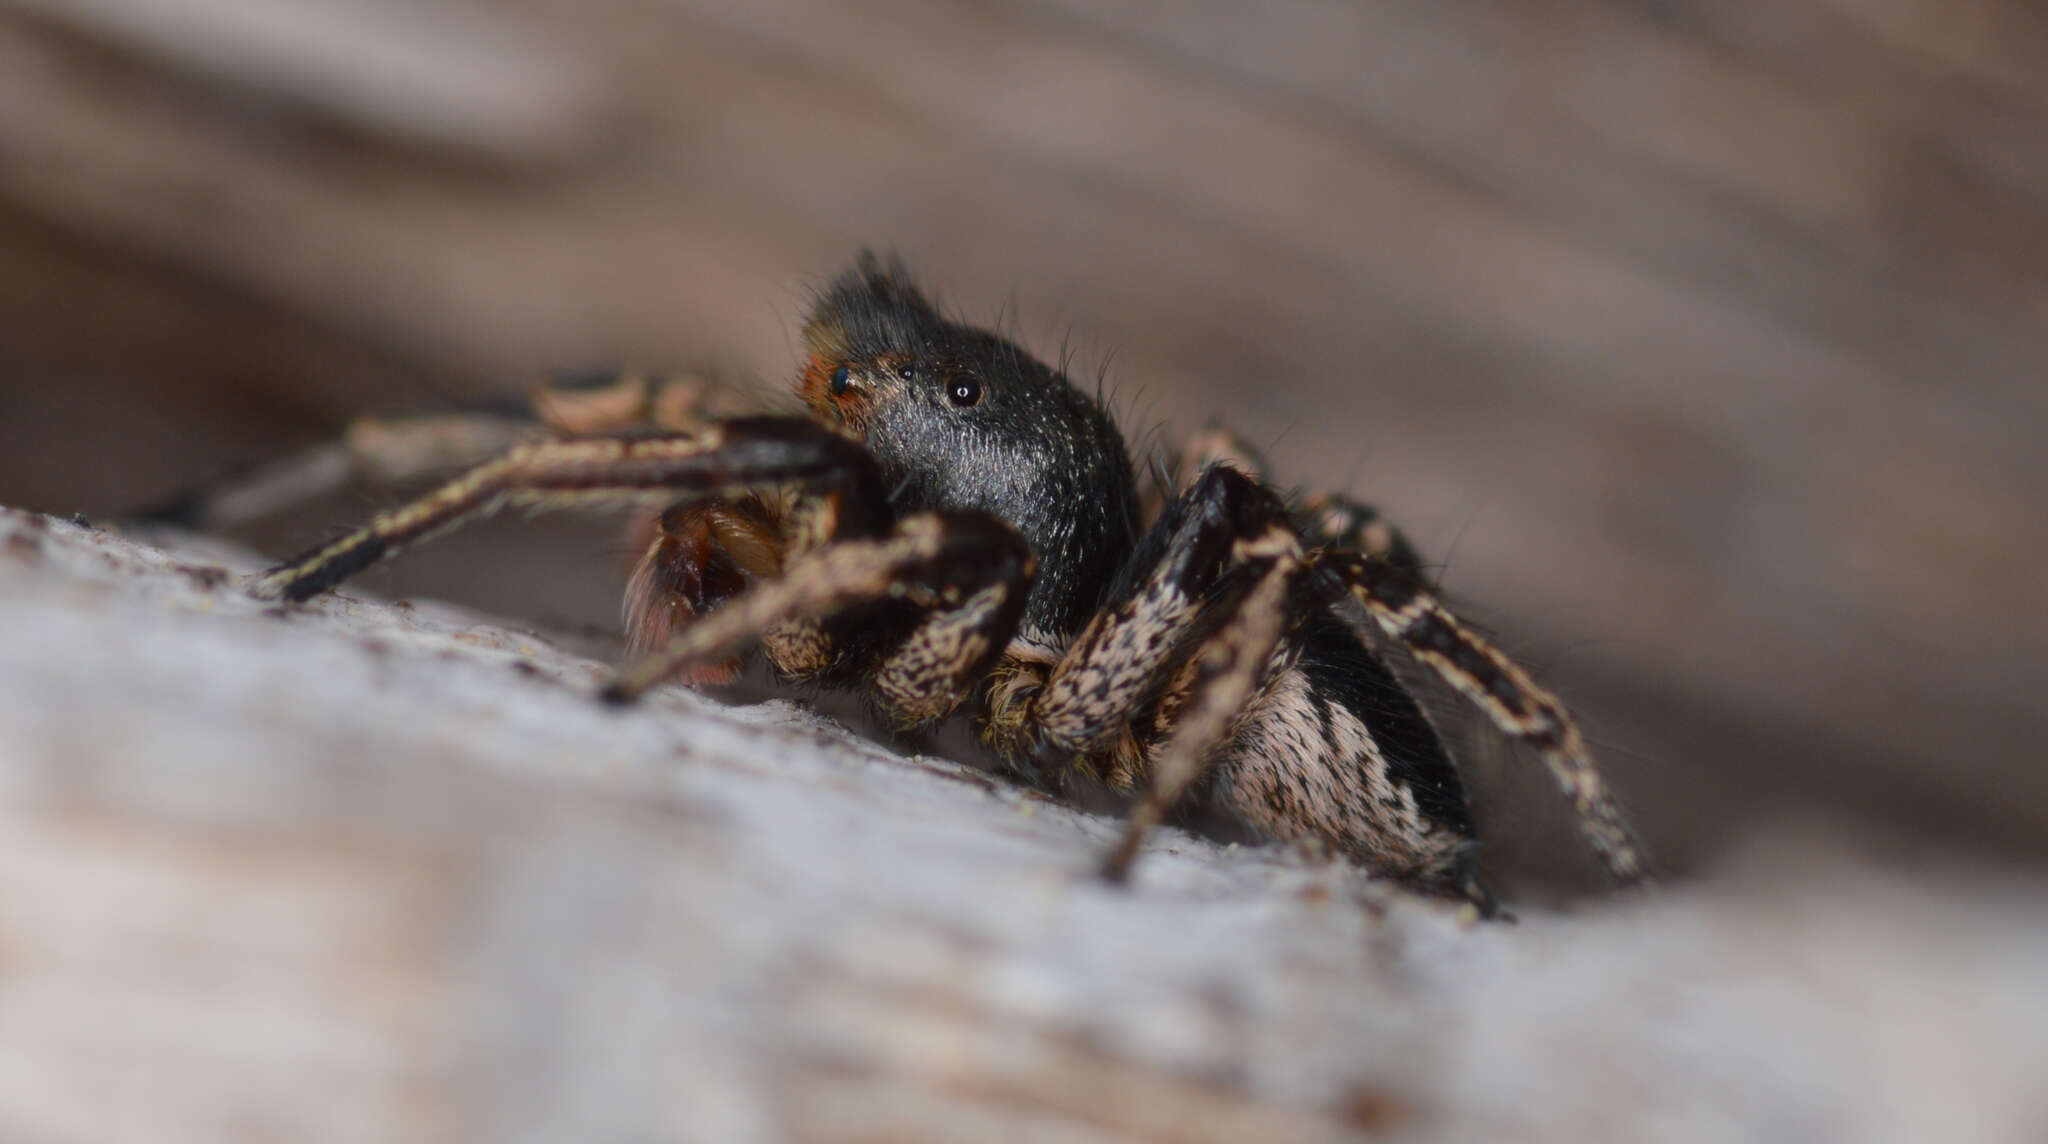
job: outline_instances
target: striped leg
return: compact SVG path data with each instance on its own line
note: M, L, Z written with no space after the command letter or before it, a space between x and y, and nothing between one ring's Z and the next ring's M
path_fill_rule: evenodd
M1317 493L1302 499L1296 511L1297 522L1307 542L1316 547L1359 552L1420 577L1424 575L1421 558L1405 536L1372 506L1339 493Z
M540 441L525 445L470 471L417 501L379 515L360 529L269 570L251 586L257 594L297 601L310 598L405 547L433 534L508 507L532 509L657 507L681 500L736 498L762 485L785 484L838 494L832 502L835 527L856 535L880 529L888 518L885 493L871 459L857 446L804 418L751 418L712 424L697 434Z
M1314 565L1334 595L1348 593L1361 604L1372 621L1486 713L1502 731L1535 749L1574 806L1579 830L1616 882L1626 886L1649 880L1645 853L1595 764L1580 731L1561 703L1508 657L1460 622L1413 572L1354 552L1331 551L1320 554Z
M1295 523L1307 546L1361 552L1421 574L1420 557L1404 535L1374 507L1341 493L1313 493L1301 499L1294 508ZM1187 439L1174 462L1184 490L1212 466L1223 465L1263 481L1268 480L1268 466L1262 453L1233 431L1211 425Z
M1172 715L1172 731L1152 761L1147 786L1128 816L1123 836L1104 861L1103 875L1113 881L1124 881L1148 831L1165 819L1207 767L1242 712L1274 666L1275 654L1297 614L1290 599L1304 568L1296 539L1286 526L1279 526L1245 546L1248 567L1258 569L1249 589L1238 600L1225 627L1197 650L1190 666L1187 698Z
M135 520L207 530L234 529L354 484L399 485L443 476L481 463L545 434L545 429L527 420L484 414L391 419L364 418L351 422L342 437L262 464L136 512Z
M633 371L601 370L559 376L531 393L524 408L492 405L443 414L390 418L365 417L351 421L340 438L250 468L136 512L136 520L212 530L237 528L351 485L400 486L447 477L492 460L520 445L553 437L589 437L648 431L695 432L718 416L738 416L745 410L738 394L695 376L652 379Z
M775 644L775 633L792 621L825 620L863 606L889 600L903 601L923 613L903 639L880 648L871 682L880 703L906 725L928 722L952 712L1015 631L1036 568L1028 546L1008 524L980 511L910 515L886 535L828 543L795 560L780 578L762 583L685 627L660 650L627 664L601 692L607 702L626 704L687 667L728 658L765 639L771 660L788 674L804 674L818 666L792 657L830 658L835 648ZM801 645L830 640L827 627L804 625Z
M1157 694L1183 662L1183 646L1211 608L1213 596L1228 574L1248 560L1247 547L1279 529L1292 541L1283 506L1275 495L1233 467L1217 466L1206 471L1162 514L1142 540L1130 566L1141 576L1109 601L1067 649L1025 715L1035 725L1035 738L1027 753L1043 767L1102 756L1129 727L1135 714ZM1140 765L1134 749L1110 752L1109 773L1095 776L1118 788L1130 785Z

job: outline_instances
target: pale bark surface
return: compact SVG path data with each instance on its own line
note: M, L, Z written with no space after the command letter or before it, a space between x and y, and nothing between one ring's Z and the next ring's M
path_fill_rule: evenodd
M445 607L336 595L288 613L241 592L246 553L173 535L159 548L65 521L4 510L0 536L0 1136L19 1140L772 1139L2040 1140L2047 1131L2048 887L1956 868L1882 869L1818 843L1754 848L1739 862L1653 900L1476 926L1344 868L1162 831L1127 891L1087 876L1116 823L1051 803L953 761L895 755L785 701L735 709L678 689L622 714L588 698L603 667L548 638Z

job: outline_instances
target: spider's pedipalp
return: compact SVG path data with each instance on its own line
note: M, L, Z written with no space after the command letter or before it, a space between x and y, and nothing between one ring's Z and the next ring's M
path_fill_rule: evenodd
M664 647L679 629L755 584L779 575L786 555L783 529L786 506L782 499L751 495L735 500L698 500L672 506L643 526L642 555L629 578L622 613L628 656L642 655ZM730 683L741 667L736 661L702 666L687 678L692 683Z
M543 510L660 506L683 499L736 497L764 484L789 484L841 493L836 525L857 532L872 530L888 518L885 494L871 458L856 445L810 421L791 418L748 418L713 424L695 435L600 437L532 442L472 470L412 503L378 515L362 528L268 571L251 586L260 595L303 601L427 536L509 507Z
M1593 761L1580 729L1559 701L1505 655L1458 620L1418 576L1405 569L1352 552L1327 551L1316 560L1317 573L1330 578L1332 591L1351 594L1375 624L1482 710L1499 729L1536 750L1560 788L1573 803L1578 828L1615 882L1627 887L1650 879L1644 853L1621 807Z

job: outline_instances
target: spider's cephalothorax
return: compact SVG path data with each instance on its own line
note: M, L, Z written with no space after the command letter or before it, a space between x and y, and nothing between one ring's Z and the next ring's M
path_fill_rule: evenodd
M995 333L944 319L900 270L865 259L857 270L839 279L821 297L804 331L811 355L798 386L803 400L820 422L842 428L865 445L880 466L895 512L980 509L1015 527L1039 559L1022 622L1024 629L1051 637L1070 632L1095 609L1136 539L1139 497L1123 439L1105 411L1057 373Z
M984 741L1022 775L1058 789L1073 778L1141 791L1107 871L1123 876L1148 830L1188 794L1266 838L1318 841L1418 888L1492 904L1473 876L1474 830L1459 777L1434 727L1383 657L1397 653L1419 660L1542 758L1575 806L1581 831L1618 882L1642 880L1645 861L1573 722L1555 698L1442 606L1408 543L1369 507L1332 495L1289 503L1266 485L1256 455L1215 431L1189 443L1151 512L1144 512L1125 443L1101 405L1004 337L942 316L898 264L866 256L821 293L805 328L809 354L796 385L810 417L722 417L697 387L622 383L595 391L549 390L539 431L431 493L264 575L258 590L303 600L422 536L499 507L648 506L644 553L628 593L628 634L636 656L603 693L621 703L670 678L720 679L754 646L782 677L859 688L901 725L927 724L970 704Z

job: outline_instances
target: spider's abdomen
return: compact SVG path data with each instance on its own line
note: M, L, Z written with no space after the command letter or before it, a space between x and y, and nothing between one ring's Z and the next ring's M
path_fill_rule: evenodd
M1262 836L1280 841L1317 837L1380 871L1452 888L1464 879L1475 833L1459 776L1422 710L1389 670L1336 619L1325 613L1309 620L1296 661L1281 672L1244 713L1213 767L1210 794L1214 805Z

